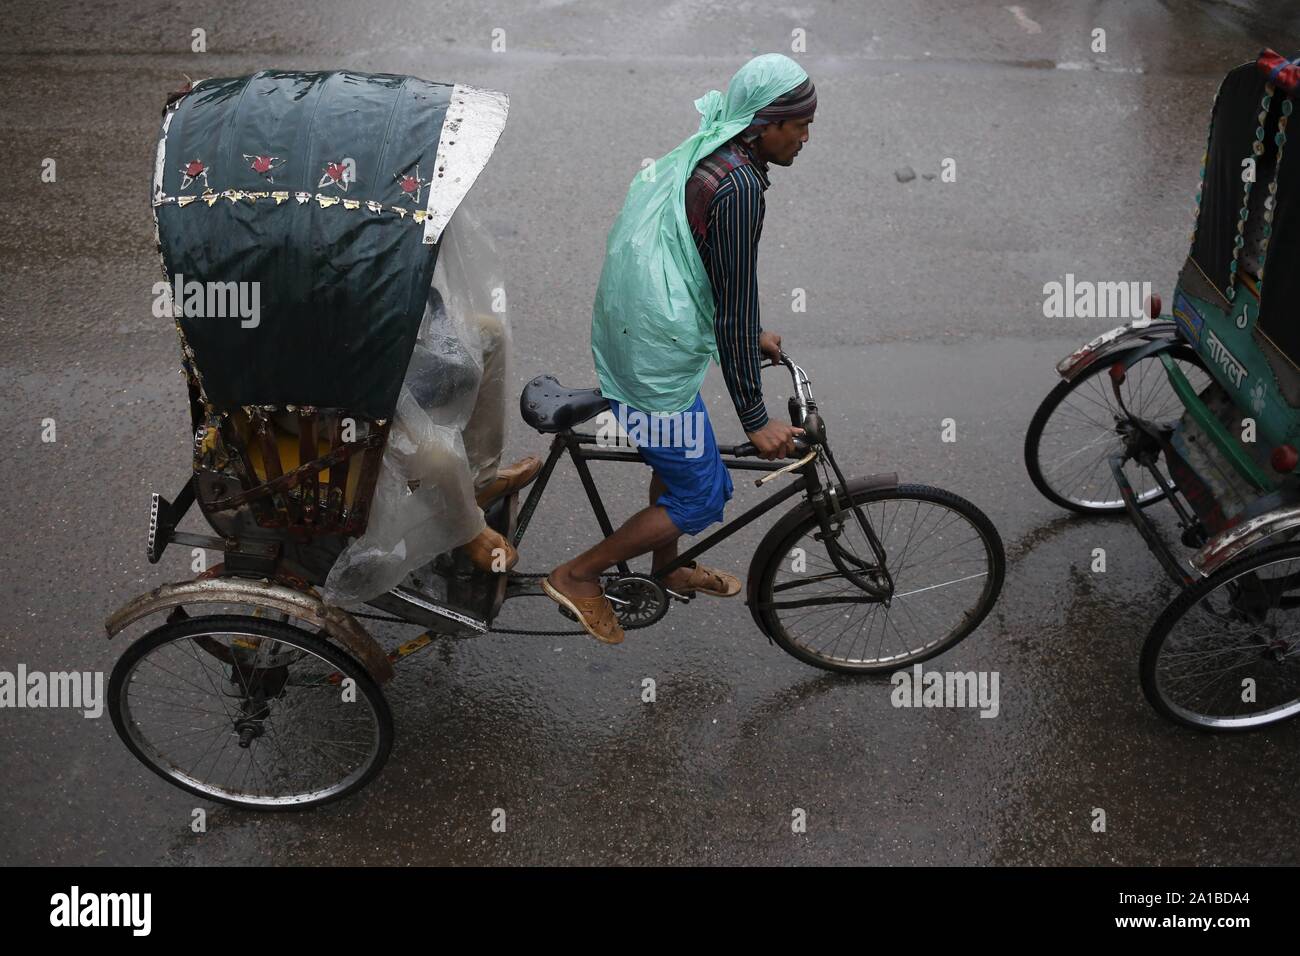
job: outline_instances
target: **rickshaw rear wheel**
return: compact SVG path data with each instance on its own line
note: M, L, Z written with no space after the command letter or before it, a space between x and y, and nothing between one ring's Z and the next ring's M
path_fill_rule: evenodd
M1121 414L1105 373L1125 352L1084 371L1076 380L1059 382L1042 401L1027 429L1024 447L1025 464L1033 485L1052 503L1077 513L1096 515L1123 514L1125 507L1109 467L1109 457L1123 448L1112 417ZM1130 413L1153 422L1181 416L1183 407L1167 379L1157 353L1136 362L1120 387ZM1167 350L1198 391L1211 380L1196 352L1183 344ZM1165 495L1146 470L1131 462L1125 468L1141 506L1161 500ZM1059 455L1051 446L1054 442L1063 445Z
M130 645L116 664L109 681L108 706L113 725L127 748L148 768L178 788L213 802L249 809L280 811L308 809L341 799L363 788L379 773L390 754L394 735L391 711L378 685L359 662L321 637L274 619L222 613L177 619L152 630Z
M1160 714L1181 725L1209 732L1239 732L1262 728L1300 714L1300 541L1263 546L1234 560L1184 590L1165 608L1146 638L1140 660L1141 683L1147 699Z

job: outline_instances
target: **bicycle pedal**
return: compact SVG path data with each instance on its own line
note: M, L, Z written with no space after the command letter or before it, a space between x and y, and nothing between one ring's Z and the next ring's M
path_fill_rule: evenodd
M665 593L669 596L683 603L689 603L693 600L692 596L677 592L671 589L665 588Z

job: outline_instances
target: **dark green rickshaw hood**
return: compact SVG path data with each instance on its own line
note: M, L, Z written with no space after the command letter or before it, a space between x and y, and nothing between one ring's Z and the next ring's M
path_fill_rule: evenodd
M205 80L166 109L156 158L153 197L160 250L170 286L182 292L178 321L207 399L219 412L246 405L307 405L345 409L373 418L388 418L393 411L422 317L442 229L490 156L506 119L507 101L503 94L400 76L353 73L264 71L247 77ZM243 292L241 313L228 292ZM257 283L222 288L214 283Z

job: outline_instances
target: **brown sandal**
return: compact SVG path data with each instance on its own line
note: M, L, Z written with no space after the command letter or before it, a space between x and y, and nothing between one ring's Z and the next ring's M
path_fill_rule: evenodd
M739 578L728 573L696 564L692 564L688 569L691 573L684 586L669 589L688 596L698 593L721 597L730 597L739 594L742 589L742 583Z
M624 639L624 631L619 623L611 604L604 594L590 597L566 596L550 583L549 578L543 579L541 587L545 594L573 613L584 629L593 637L606 644L620 644Z

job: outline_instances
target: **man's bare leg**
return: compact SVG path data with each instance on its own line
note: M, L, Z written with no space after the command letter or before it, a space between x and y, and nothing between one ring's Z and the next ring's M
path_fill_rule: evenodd
M654 550L652 562L652 574L677 559L679 538L675 537L665 545ZM657 472L653 472L652 478L649 489L649 502L652 507L660 496L666 492L666 486L661 480ZM689 577L689 571L681 567L668 576L664 583L670 588L683 586Z
M654 550L652 561L652 571L656 571L676 558L678 538L673 538L670 542ZM652 470L652 478L649 486L648 503L651 507L655 506L658 499L666 491L666 487L657 473Z
M677 543L681 533L668 516L666 509L654 503L668 489L654 472L649 491L649 507L635 514L609 537L594 547L552 571L549 576L552 585L565 594L577 597L593 597L603 592L598 578L606 569L620 562L653 551L652 569L657 570L677 557ZM686 569L679 569L667 579L668 586L679 586L690 574Z
M571 597L595 597L603 592L598 578L602 572L619 562L653 551L657 552L672 543L675 554L675 542L681 533L668 516L666 508L654 504L635 514L610 536L589 550L553 570L549 576L552 586Z

